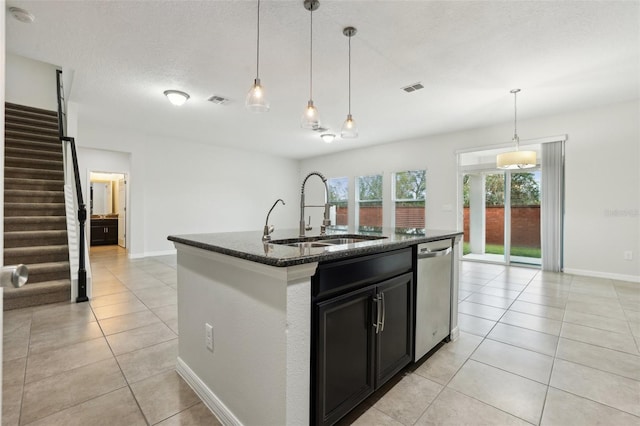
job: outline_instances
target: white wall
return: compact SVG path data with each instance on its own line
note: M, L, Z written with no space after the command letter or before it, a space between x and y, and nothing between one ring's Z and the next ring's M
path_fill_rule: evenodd
M76 141L81 148L78 160L83 164L81 171L89 167L87 153L84 148L107 149L130 154L130 175L129 229L130 255L134 257L173 252L173 244L167 240L167 236L194 233L262 230L267 212L277 198L283 198L287 204L275 208L269 221L278 229L295 228L297 224L298 165L296 161L256 153L211 146L123 129L117 129L84 120L81 111L78 117L78 134ZM101 167L109 171L122 171L117 169Z
M11 83L6 85L6 101L9 102L53 111L57 111L57 98L56 67L50 64L34 60L21 56L7 53L6 58L6 80Z
M519 133L523 139L532 139L548 136L567 134L566 161L565 268L568 272L584 274L588 273L616 278L640 281L640 130L638 124L640 113L640 102L634 101L562 115L519 121ZM303 178L309 171L319 170L329 177L352 176L383 172L385 177L385 192L390 192L389 180L391 172L417 168L427 168L427 227L441 229L459 229L459 213L457 209L457 188L456 151L508 142L513 130L510 123L504 125L415 139L349 151L302 161L300 174ZM634 258L631 262L623 260L624 250L632 250ZM452 211L447 211L448 204L454 207Z

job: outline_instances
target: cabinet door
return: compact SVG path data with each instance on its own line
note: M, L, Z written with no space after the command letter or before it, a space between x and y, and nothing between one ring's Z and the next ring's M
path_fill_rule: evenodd
M91 245L96 245L103 244L105 240L104 226L100 225L95 225L93 223L90 229L90 241Z
M412 357L413 335L413 273L408 273L378 284L377 290L380 300L381 316L382 324L378 329L376 349L377 353L376 378L376 388L381 386L411 361Z
M116 221L114 220L115 223L111 223L104 229L106 230L105 241L108 244L117 244L118 238L118 226Z
M333 424L374 391L374 344L375 336L373 326L376 294L373 287L368 287L318 304L315 308L318 321L318 331L316 339L315 393L312 397L315 404L314 416L316 424Z

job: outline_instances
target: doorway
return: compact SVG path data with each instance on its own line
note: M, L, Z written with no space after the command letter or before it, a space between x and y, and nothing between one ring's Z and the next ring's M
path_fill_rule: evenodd
M510 148L497 148L478 151L460 153L458 167L461 185L460 189L462 210L460 215L464 231L462 260L470 260L515 265L540 267L542 263L541 224L541 166L522 170L500 170L495 167L495 155ZM542 144L528 144L526 148L540 153Z
M128 181L126 173L110 172L102 172L90 171L89 176L89 229L91 246L119 246L123 248L127 248L127 215Z

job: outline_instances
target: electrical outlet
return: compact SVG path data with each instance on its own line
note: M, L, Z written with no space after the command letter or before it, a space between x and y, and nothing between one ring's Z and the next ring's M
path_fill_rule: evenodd
M213 328L211 324L207 323L206 322L205 327L206 334L205 341L206 347L209 351L213 352Z
M632 251L625 251L624 254L624 260L631 261L633 259L633 255Z

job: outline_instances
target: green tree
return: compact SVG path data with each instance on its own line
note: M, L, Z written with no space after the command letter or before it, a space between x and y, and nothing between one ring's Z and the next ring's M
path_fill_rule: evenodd
M426 184L426 174L424 170L415 170L413 171L400 172L396 174L396 199L425 200Z
M363 201L376 200L382 200L382 175L372 175L370 176L363 176L358 179L359 185L359 200Z
M539 184L536 179L535 173L523 173L511 173L511 205L540 205L540 191ZM485 175L485 206L500 206L504 205L505 193L505 175L501 173ZM469 207L470 187L470 175L465 174L463 178L463 199L464 207Z

